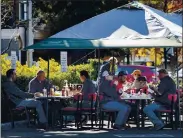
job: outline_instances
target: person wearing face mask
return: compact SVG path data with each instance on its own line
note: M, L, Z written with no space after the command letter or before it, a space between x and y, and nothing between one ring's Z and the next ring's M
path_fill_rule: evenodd
M104 71L102 75L103 79L103 80L100 85L99 90L100 94L104 95L103 96L103 98L101 102L101 106L103 109L110 110L118 111L117 117L115 121L114 128L115 129L120 129L125 128L125 125L131 110L131 107L124 102L121 102L120 100L120 96L116 89L116 85L114 84L112 84L112 80L108 72L109 71Z
M157 116L155 113L156 110L166 110L168 107L170 110L171 102L168 98L168 94L176 94L176 85L174 81L171 77L169 77L168 73L165 69L161 69L157 72L159 72L159 74L158 76L160 80L160 83L157 88L152 86L150 86L150 90L151 89L155 92L151 95L155 98L154 103L151 104L147 106L143 109L143 111L154 125L155 129L158 130L162 129L165 125Z

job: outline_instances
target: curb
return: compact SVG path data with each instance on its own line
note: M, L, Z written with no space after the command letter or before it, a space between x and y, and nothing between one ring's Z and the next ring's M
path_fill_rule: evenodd
M15 128L18 127L25 127L26 126L26 122L28 121L24 120L21 120L23 121L16 121L14 122L15 126ZM1 123L1 130L7 130L12 129L11 126L11 122L6 122L8 123Z

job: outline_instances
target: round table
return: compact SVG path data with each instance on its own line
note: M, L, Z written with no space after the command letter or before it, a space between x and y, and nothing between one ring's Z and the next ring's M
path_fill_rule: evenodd
M140 121L141 123L141 127L145 127L144 126L145 123L143 122L145 121L144 118L143 108L145 107L145 101L150 100L151 100L153 99L149 96L144 97L140 96L139 97L135 96L130 96L132 97L121 97L121 100L131 100L131 101L135 100L137 103L136 102L137 106L137 128L139 128L140 126ZM140 117L139 113L140 115L141 113L141 119ZM141 105L141 110L140 107L140 103Z
M52 117L51 121L51 125L53 128L55 121L56 123L55 110L56 112L55 107L53 109L52 106L57 104L53 104L57 101L60 101L60 105L62 105L59 109L61 109L63 105L62 102L65 100L67 100L73 98L73 96L47 96L49 97L45 96L40 96L42 97L35 97L36 100L45 101L46 100L45 104L46 103L49 101L47 100L51 101L51 119ZM46 108L47 116L48 116L48 111L49 113L48 109L49 108ZM49 105L45 106L47 107Z

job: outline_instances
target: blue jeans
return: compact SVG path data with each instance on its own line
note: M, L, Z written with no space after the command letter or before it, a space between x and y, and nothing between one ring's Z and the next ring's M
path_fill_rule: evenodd
M162 119L161 121L157 115L156 115L155 111L158 110L165 110L166 108L162 105L158 103L153 103L149 105L144 108L143 111L147 116L151 122L155 125L159 125L163 124Z
M115 122L116 125L120 125L121 126L126 124L126 122L128 119L131 109L132 108L128 105L122 102L115 101L111 101L109 102L108 102L102 105L102 108L107 110L111 110L118 111L118 114L116 119Z

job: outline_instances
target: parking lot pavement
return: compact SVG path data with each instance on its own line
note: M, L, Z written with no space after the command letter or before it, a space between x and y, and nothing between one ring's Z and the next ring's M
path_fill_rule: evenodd
M3 130L1 134L2 134L1 138L45 138L55 138L59 137L64 138L142 138L140 137L147 138L183 138L182 131L180 130L168 130L154 131L146 129L140 129L132 128L128 130L113 130L109 129L103 130L81 130L79 131L75 129L71 129L63 130L62 131L59 129L44 131L45 130L40 130L33 128L14 128L16 129L7 130Z

